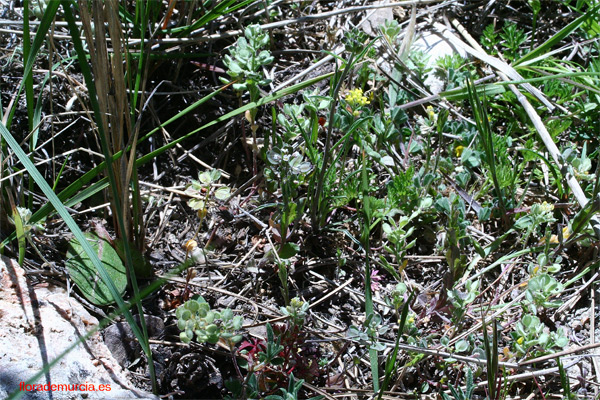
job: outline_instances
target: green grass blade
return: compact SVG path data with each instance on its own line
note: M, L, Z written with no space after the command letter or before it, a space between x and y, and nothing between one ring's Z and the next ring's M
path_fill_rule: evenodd
M25 64L23 72L23 78L31 75L34 63L38 52L44 42L47 33L61 3L57 1L51 1L47 6L46 10L39 25L28 55ZM11 127L10 126L19 101L15 101L14 105L10 111L7 121L6 128ZM25 78L21 83L17 92L17 98L20 97L21 92L25 84Z
M197 21L188 26L164 30L163 32L183 37L187 36L192 31L199 29L214 20L222 16L233 12L239 9L247 6L257 1L258 0L247 0L239 2L236 0L229 0L218 3L213 9L200 17Z
M24 166L28 172L59 214L81 245L87 255L97 269L102 279L109 289L113 298L119 307L125 309L125 303L123 299L119 294L114 284L110 278L104 266L84 236L82 232L66 209L32 162L30 160L14 138L6 128L4 124L0 124L0 134L14 153L18 159ZM127 311L125 316L136 336L139 340L138 334L141 338L141 333L131 314Z
M15 231L17 236L18 244L18 263L22 268L25 256L26 244L25 230L23 225L23 221L17 207L12 207L12 214L15 227Z
M372 212L370 204L367 158L363 151L361 182L362 204L363 217L361 241L363 247L365 251L365 312L367 322L373 316L374 310L372 295L371 284L370 246L370 228L372 217ZM373 382L373 390L375 394L379 391L379 372L378 351L371 346L369 349L369 357ZM371 340L376 340L376 337L371 337Z
M590 9L584 14L569 24L558 32L545 42L516 61L512 64L515 68L520 65L526 65L525 63L544 54L549 51L553 46L557 45L566 37L581 26L585 22L592 18L598 18L597 13L600 8L600 4L598 4Z
M439 93L439 96L446 99L450 101L461 101L469 98L469 93L468 88L466 86ZM498 83L494 83L476 87L477 93L480 97L483 96L493 96L504 93L506 90L503 86Z
M26 100L26 104L28 119L29 131L33 131L34 107L33 78L32 71L28 71L23 77L25 89ZM30 11L28 5L23 8L23 58L28 60L31 53L31 45L30 32L29 17ZM34 150L30 146L30 151Z

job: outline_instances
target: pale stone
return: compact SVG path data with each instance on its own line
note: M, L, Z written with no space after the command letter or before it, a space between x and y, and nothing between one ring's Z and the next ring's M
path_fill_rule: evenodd
M68 296L65 289L48 283L32 286L25 277L23 269L15 262L5 257L0 257L0 398L5 398L19 388L20 383L26 381L55 359L93 327L99 323L79 302ZM129 383L126 373L117 363L104 343L100 334L96 331L84 344L80 344L61 359L47 373L37 380L34 384L76 385L94 385L96 390L73 391L65 390L27 392L23 398L30 399L105 399L158 398L150 394L137 390ZM99 385L110 385L110 391L97 391Z

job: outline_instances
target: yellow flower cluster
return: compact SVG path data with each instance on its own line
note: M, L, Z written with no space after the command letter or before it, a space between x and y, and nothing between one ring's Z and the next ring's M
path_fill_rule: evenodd
M347 95L346 95L345 99L350 106L353 107L361 107L371 103L370 102L369 100L365 95L364 97L362 89L358 88L352 90L351 89Z
M426 111L428 116L432 121L436 116L436 114L432 106L427 106Z

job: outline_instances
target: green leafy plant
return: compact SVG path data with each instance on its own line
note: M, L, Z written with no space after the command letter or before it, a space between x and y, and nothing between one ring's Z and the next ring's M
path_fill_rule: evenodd
M523 244L527 244L528 241L531 235L535 232L539 233L540 226L547 223L551 223L556 221L553 215L554 207L546 202L533 204L531 207L528 214L519 218L512 227L515 229L520 230L524 230L525 232L521 239Z
M269 395L265 397L265 400L295 400L299 399L299 392L302 387L304 380L302 379L296 380L293 373L291 372L287 389L285 388L281 388L278 390L282 393L280 394ZM315 400L323 398L321 396L318 396L310 398Z
M552 274L559 272L561 268L561 263L563 259L561 255L556 256L549 251L544 251L538 255L537 259L537 263L533 263L529 264L528 269L530 276L534 276L536 275L545 273ZM544 248L549 250L549 245Z
M243 341L239 347L239 355L243 358L239 361L240 365L248 371L243 381L233 380L227 383L227 387L233 393L234 398L238 398L244 393L255 392L257 396L261 393L269 395L286 387L290 388L291 373L305 381L312 382L319 374L319 353L314 346L306 342L306 334L303 329L309 304L295 297L287 307L282 307L280 312L289 317L285 324L272 325L266 324L267 335L266 340Z
M223 201L230 197L231 192L229 187L218 184L221 174L219 170L213 169L213 170L201 172L198 177L198 180L192 180L191 184L185 189L185 194L191 197L187 203L190 208L197 211L197 214L200 219L197 229L193 237L195 239L201 229L202 223L210 208L215 208L219 201Z
M499 34L500 38L503 39L502 46L506 49L504 53L505 57L509 60L516 60L521 54L523 50L521 47L527 39L527 34L526 36L525 31L517 27L517 24L513 22L506 22L503 27L501 32Z
M579 179L585 181L594 181L596 177L595 173L590 173L592 166L592 160L587 153L587 143L584 143L579 156L577 156L577 150L572 147L568 147L562 152L562 156L569 166L569 172Z
M453 385L449 385L449 389L452 395L452 397L445 393L441 393L443 400L450 400L452 399L457 400L471 400L475 387L472 370L470 368L466 368L466 387L464 391L460 388L455 388Z
M271 63L274 59L268 50L264 50L269 44L269 35L258 25L248 25L244 31L244 37L240 37L237 41L235 46L230 49L230 54L224 56L224 63L228 68L227 73L232 80L222 79L224 83L228 83L233 82L233 88L237 91L248 91L250 94L251 101L256 101L260 96L258 88L271 82L263 76L262 67Z
M367 346L370 350L381 351L385 350L385 344L377 340L378 337L386 333L390 329L383 321L381 315L374 313L373 314L369 314L370 318L368 317L365 321L362 327L351 325L348 330L347 335L348 339L356 341L362 345Z
M230 54L224 56L224 63L228 68L227 73L231 79L221 78L224 83L232 83L234 88L240 97L239 101L241 107L242 103L241 96L243 92L249 92L250 102L256 102L261 98L259 86L267 85L271 80L265 78L262 69L266 65L270 64L274 59L270 52L264 49L269 45L269 36L259 25L253 24L245 28L244 33L244 37L240 37L235 44L230 50ZM249 122L253 139L252 147L254 156L257 150L257 139L256 134L258 127L256 121L257 107L251 107L245 114L246 120ZM243 143L246 147L246 141L245 131L243 128ZM256 170L256 159L254 158L254 167Z
M292 224L294 220L302 216L306 200L298 198L299 190L299 186L303 183L306 176L312 169L311 163L305 160L303 156L297 152L289 154L286 148L274 149L267 152L267 159L271 167L268 175L277 180L281 189L282 197L282 201L279 207L279 223L275 232L276 239L281 242L282 246L286 243L289 233L289 228Z
M466 66L465 60L458 54L454 54L450 55L447 55L436 60L436 64L435 75L446 83L445 86L445 90L451 90L463 86L467 78L471 76L471 72Z
M180 338L182 342L188 343L196 337L197 341L203 343L207 342L213 344L222 341L231 348L235 344L242 340L242 336L237 332L242 328L243 316L234 316L233 311L227 308L220 311L211 310L209 305L201 295L188 301L177 308L176 314L178 327L181 331Z
M531 314L525 314L516 325L515 331L511 332L511 336L514 349L519 356L530 354L535 357L552 351L553 348L563 348L568 345L569 341L562 328L555 332L547 332L548 328L542 323L539 317Z
M525 294L526 299L529 303L528 305L532 312L536 313L540 308L553 308L558 307L563 303L556 300L552 301L550 298L563 292L564 286L552 276L546 273L542 273L534 276L529 280Z
M462 322L463 318L472 303L479 294L479 281L469 281L471 280L465 282L464 291L454 288L448 292L448 298L452 306L452 313L453 321L458 327Z
M466 227L471 224L466 217L466 211L464 201L456 193L451 193L449 197L440 197L434 202L434 206L437 211L446 216L447 220L446 230L443 242L441 244L449 269L444 280L444 287L440 305L444 304L446 299L446 293L454 287L454 283L461 279L467 265L466 256L463 250L469 243L470 239L466 231Z
M387 39L390 44L395 44L398 36L402 30L397 20L393 19L386 19L380 27L381 32L386 39Z
M493 55L497 54L497 50L496 46L499 44L499 40L498 35L493 24L489 24L484 29L481 36L480 41L482 45L488 53Z
M404 265L404 259L406 252L416 244L416 238L409 242L409 238L413 235L415 227L408 224L416 220L421 214L432 206L433 202L431 198L427 197L419 201L419 206L409 216L401 215L398 219L399 210L393 209L386 213L381 226L387 240L384 246L385 251L394 256L396 263L399 267ZM397 277L395 270L386 259L383 255L380 255L380 261L387 271Z

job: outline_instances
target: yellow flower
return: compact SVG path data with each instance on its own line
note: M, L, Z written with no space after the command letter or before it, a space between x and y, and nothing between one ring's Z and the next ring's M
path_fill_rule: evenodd
M428 115L430 119L434 119L435 115L435 114L434 110L432 106L427 106L426 110L427 114Z
M518 338L517 342L519 345L523 344L524 340L524 339L523 337L519 337L519 340Z
M570 237L571 233L571 232L568 226L566 226L562 228L562 235L564 240L568 239ZM552 234L549 241L552 244L559 244L559 239L557 235L556 234ZM540 241L543 245L543 241L541 239Z
M351 90L350 90L346 96L345 99L350 106L353 107L361 107L371 103L370 102L369 100L365 95L364 97L362 89L358 88L355 89Z
M464 146L460 145L455 148L455 154L457 158L461 156L465 148Z
M550 204L545 201L540 205L541 207L542 212L550 213L551 212L554 210L554 205L552 204Z

